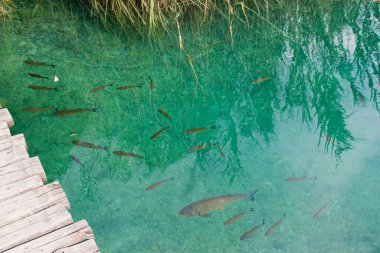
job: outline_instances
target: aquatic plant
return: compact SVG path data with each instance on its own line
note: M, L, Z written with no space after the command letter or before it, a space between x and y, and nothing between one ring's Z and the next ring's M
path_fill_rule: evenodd
M0 3L0 16L3 20L4 23L6 19L6 18L10 17L13 9L13 5L12 0L1 0Z

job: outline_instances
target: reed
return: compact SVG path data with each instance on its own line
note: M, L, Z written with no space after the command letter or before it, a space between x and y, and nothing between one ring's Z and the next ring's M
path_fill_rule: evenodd
M13 1L11 0L0 0L0 16L2 19L4 23L8 17L9 18L10 18L12 14L13 8Z

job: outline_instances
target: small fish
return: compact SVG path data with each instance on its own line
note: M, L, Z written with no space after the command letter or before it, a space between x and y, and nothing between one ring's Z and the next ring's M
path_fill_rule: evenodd
M71 142L75 145L82 147L93 149L100 149L107 150L108 148L104 146L105 147L100 146L90 143L77 140L74 140Z
M262 77L264 78L260 78L252 81L251 83L254 84L259 84L270 79L270 77Z
M248 212L250 211L254 211L254 208L252 208L246 211L242 212L239 214L231 218L224 222L224 225L227 225L232 224L236 222L241 218Z
M147 187L145 190L148 191L152 190L156 188L169 181L175 180L174 179L174 177L172 177L172 178L161 181L153 184Z
M71 156L72 160L76 162L83 167L86 167L84 165L76 156L72 155Z
M24 63L29 65L44 66L51 67L55 68L57 66L55 65L46 63L37 61L30 60L26 60L25 62L24 60Z
M145 157L137 154L121 151L113 151L112 153L119 156L132 157L140 158L144 158Z
M225 205L244 198L254 201L255 200L254 196L257 190L255 190L246 194L230 194L219 196L209 198L198 201L184 207L179 213L180 215L189 216L200 216L205 217L209 216L209 213L216 210L223 210Z
M127 86L121 86L116 88L119 90L124 90L136 88L141 88L144 86L138 85L129 85Z
M153 79L150 77L149 76L150 80L150 88L152 91L155 87Z
M149 138L152 140L156 138L160 135L163 134L161 133L165 131L165 130L169 128L169 126L167 126L161 129Z
M42 76L38 74L29 73L27 74L31 76L31 77L43 79L50 79L48 77Z
M206 127L194 128L185 130L186 133L193 134L199 133L210 129L216 129L216 127L214 126L210 127Z
M218 142L218 147L221 155L224 159L224 153L220 144Z
M257 230L262 226L265 224L265 219L263 219L262 223L257 225L250 230L243 234L240 238L240 240L245 240L249 238L254 235Z
M65 117L66 116L75 114L79 113L88 112L96 112L98 108L83 109L79 108L80 109L75 109L65 110L57 111L52 114L55 116L61 116Z
M58 88L56 88L41 86L29 85L28 88L36 90L40 90L51 91L51 90L58 91Z
M191 147L190 146L189 151L196 151L200 150L213 146L217 145L215 144L203 144L205 145L200 145Z
M113 85L113 83L105 85L92 89L94 90L89 91L91 92L89 93L95 93L99 91L104 89Z
M286 179L286 181L291 182L297 182L309 180L316 180L317 178L316 176L314 177L302 176L304 177L291 177Z
M321 207L318 211L314 213L313 217L315 218L319 218L325 211L327 208L329 203L327 203Z
M23 111L26 112L42 112L54 110L54 108L50 108L46 107L47 108L41 107L30 107L28 108L24 108Z
M172 120L168 114L169 113L167 113L163 110L162 109L158 109L159 113L162 115L166 118L170 120L171 122Z
M283 217L268 229L265 234L265 237L267 237L271 235L278 229L286 215L286 213L284 213Z

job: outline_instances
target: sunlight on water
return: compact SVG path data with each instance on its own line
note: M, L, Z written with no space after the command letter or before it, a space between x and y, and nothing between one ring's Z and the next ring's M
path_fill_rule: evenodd
M16 122L14 133L25 133L31 156L39 155L50 181L59 180L67 193L75 220L84 218L90 223L102 252L379 252L379 213L380 209L378 179L380 175L379 88L380 33L379 6L369 1L326 1L320 4L302 1L285 7L275 5L264 18L252 15L249 27L236 21L233 41L226 35L228 22L217 19L201 28L183 23L182 34L187 55L179 50L176 35L154 40L130 32L126 35L107 30L74 9L69 11L51 3L44 5L33 16L33 6L20 4L22 15L4 25L0 43L0 104L9 108ZM227 194L246 194L258 188L254 203L245 198L226 204L224 210L212 212L210 217L188 217L178 214L183 207L200 200ZM91 110L64 117L55 117L52 112L79 108ZM109 147L95 150L73 145L73 139ZM262 223L263 218L265 222L250 239L238 240L245 232ZM55 64L56 68L23 64L27 59ZM140 155L145 158L117 156L112 151L123 151ZM224 221L248 210L236 223L225 226ZM24 112L29 107L47 107L53 110L45 112ZM282 222L271 236L264 236L270 227L283 218ZM59 91L32 90L30 85L53 87ZM144 191L149 185L172 178L151 191ZM192 134L184 131L193 128L208 128L203 132ZM114 83L95 93L90 93L94 88ZM199 145L210 145L198 151L189 150ZM123 90L116 88L129 85L142 86ZM49 79L32 78L28 73L44 76ZM156 132L165 128L157 138L150 139ZM154 89L150 89L150 77L154 83ZM73 160L73 154L84 166ZM158 109L168 113L166 118ZM56 74L59 82L52 81Z

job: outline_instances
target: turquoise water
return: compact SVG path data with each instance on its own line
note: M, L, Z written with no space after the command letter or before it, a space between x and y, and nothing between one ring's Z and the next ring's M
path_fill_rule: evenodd
M58 180L64 187L72 207L71 211L76 220L85 219L90 223L102 252L380 252L379 201L380 190L378 186L380 142L378 92L379 88L380 34L379 6L369 1L325 1L321 4L300 1L296 3L272 4L269 9L249 16L249 26L237 19L233 20L233 40L227 35L228 21L216 18L203 27L182 23L182 36L188 57L179 49L176 35L161 35L153 40L130 31L126 34L106 29L73 7L52 1L40 6L19 3L20 15L2 26L0 46L0 104L9 108L16 122L13 133L25 133L31 155L40 157L50 181ZM183 217L178 212L187 205L202 199L227 194L247 193L257 188L256 201L240 200L225 206L225 210L212 212L210 217ZM86 112L66 117L54 117L51 112L29 113L22 110L28 107L52 107L60 110L80 108L98 108L97 112ZM79 140L109 147L107 151L82 148L72 145L71 140ZM241 235L265 219L266 223L247 241L239 241ZM233 225L223 226L224 221L252 207L256 208ZM56 68L32 66L22 63L28 59L56 64ZM112 155L116 149L143 155L143 159ZM285 214L285 218L279 228L268 238L264 233ZM57 87L58 91L38 91L29 89L28 84ZM175 179L151 191L143 190L150 185L171 177ZM198 134L186 134L186 128L216 127ZM204 144L219 144L206 149L192 152L188 148ZM89 93L92 89L110 83L114 85L96 93ZM143 88L120 90L116 87L141 84ZM150 137L165 126L171 126L153 141ZM46 80L29 77L28 72L50 77ZM307 176L308 180L288 182L287 178ZM167 112L172 122L158 112L159 108ZM312 216L327 203L319 218ZM72 160L70 154L79 158L84 167ZM251 81L266 77L270 79L257 84ZM155 88L150 90L150 76L154 80ZM59 82L53 82L54 75L59 76Z

